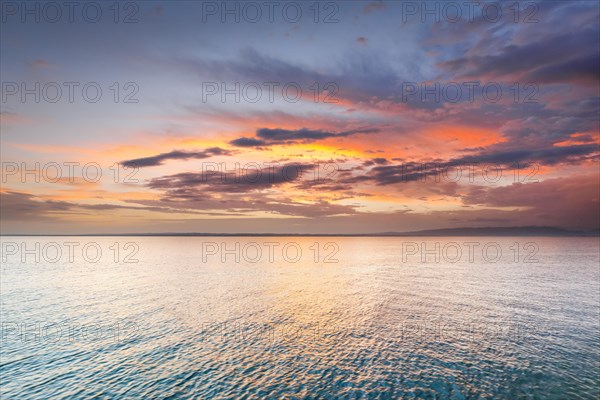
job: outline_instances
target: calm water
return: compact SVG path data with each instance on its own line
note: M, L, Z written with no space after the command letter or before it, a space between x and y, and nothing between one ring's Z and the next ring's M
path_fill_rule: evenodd
M26 238L3 237L1 281L2 345L0 366L2 399L152 398L470 398L591 399L599 397L599 304L600 298L599 247L598 238L223 238L139 237L87 238L76 237Z

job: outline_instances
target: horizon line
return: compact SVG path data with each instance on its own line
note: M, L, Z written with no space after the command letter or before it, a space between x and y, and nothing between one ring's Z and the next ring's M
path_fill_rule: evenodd
M516 227L472 227L446 228L401 232L349 233L238 233L180 232L115 233L4 233L0 232L0 237L7 236L25 237L30 236L35 237L48 236L52 237L69 236L106 237L138 236L151 237L175 237L179 236L200 237L283 237L287 236L296 237L396 237L419 236L558 236L600 236L600 228L588 230L571 230L563 228L546 226L518 226Z

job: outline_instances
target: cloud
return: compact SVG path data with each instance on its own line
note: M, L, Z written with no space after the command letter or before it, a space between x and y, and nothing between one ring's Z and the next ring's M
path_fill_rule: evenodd
M243 137L236 139L229 142L231 145L239 147L260 147L266 145L265 141L253 138Z
M179 151L175 150L167 153L162 153L154 156L134 159L121 162L124 167L138 168L145 167L162 165L165 160L177 160L200 159L209 158L213 156L224 155L231 155L233 152L217 147L214 147L199 151L190 152L186 151Z
M576 145L555 147L540 149L513 149L502 151L493 151L486 149L476 154L445 160L438 160L418 162L408 162L400 164L389 164L381 159L380 163L374 159L363 163L364 167L374 165L366 174L350 176L343 180L346 183L374 182L378 185L391 185L419 181L426 181L428 177L441 176L449 170L459 167L467 167L479 164L483 166L488 165L513 168L518 162L521 169L533 164L545 165L574 164L584 161L597 159L600 149L597 144Z
M367 4L366 4L362 11L363 14L367 14L373 11L378 10L385 8L385 3L382 1L374 1Z
M5 221L16 220L36 220L42 218L47 218L58 213L66 212L72 209L73 205L70 203L62 201L38 201L34 195L26 193L9 191L0 192L0 213L1 219Z
M42 59L36 59L36 60L28 62L27 63L28 66L34 69L48 68L52 65L46 60Z
M600 82L600 52L595 54L585 55L564 61L541 67L528 74L528 79L538 82L560 82L569 81L577 83L596 83Z
M0 125L5 126L15 124L27 124L32 123L35 121L28 117L23 116L23 115L12 112L4 111L0 111Z
M147 211L165 213L178 213L204 215L225 215L223 214L206 212L204 211L169 208L167 203L160 206L132 206L117 204L87 204L62 201L47 200L33 194L13 191L4 191L0 193L0 216L3 221L29 221L52 220L62 220L77 215L97 215L99 212L120 210Z
M314 217L330 215L354 214L356 206L335 204L313 195L312 200L299 202L288 198L285 190L281 186L288 185L296 189L310 184L312 174L306 179L306 175L316 167L314 164L288 163L261 168L249 169L243 174L242 170L223 172L218 171L186 172L152 179L148 184L149 188L162 192L159 200L131 200L131 202L148 206L167 207L175 209L215 211L239 214L257 213L272 213L291 216Z
M479 154L466 156L451 160L447 165L463 165L475 163L491 163L508 165L520 162L534 162L545 165L554 165L562 163L577 163L581 161L588 160L590 156L596 155L600 150L598 144L584 144L580 145L576 145L544 148L540 149L511 149L503 151L493 151L487 150Z
M267 145L300 143L299 142L305 143L312 142L329 138L338 138L345 137L357 134L367 134L379 132L379 129L360 129L337 132L332 132L321 130L316 130L304 128L293 130L278 128L273 129L267 128L261 128L256 131L256 138L242 137L229 142L232 145L240 147L259 147Z
M600 188L598 184L600 180L600 174L588 175L556 178L530 184L517 183L507 186L496 187L482 186L472 187L462 199L465 204L472 205L500 207L527 207L529 213L536 217L541 221L545 219L555 226L570 226L576 224L582 227L593 228L600 228Z
M480 79L484 77L528 80L539 83L589 82L594 83L600 82L599 66L600 54L597 44L597 39L600 34L600 30L596 27L564 33L548 35L541 37L536 37L532 42L515 44L515 43L506 44L498 48L487 47L485 51L490 54L480 54L485 50L471 51L466 55L438 63L439 67L453 73L455 77ZM557 47L561 49L560 57L555 56Z
M173 190L172 195L178 195L187 196L187 190L194 187L201 187L203 193L243 193L263 190L277 185L294 182L301 179L304 174L314 169L315 164L289 163L283 165L268 167L251 168L247 165L245 170L239 168L232 172L222 171L185 172L151 179L147 186L153 189L166 189Z
M252 199L226 193L222 197L207 196L199 189L186 189L185 197L171 191L159 200L136 200L132 202L149 206L162 207L167 206L173 209L194 210L201 210L205 213L209 210L217 210L228 215L249 215L258 213L262 214L266 213L297 217L313 218L340 215L353 215L357 213L355 206L335 204L325 200L316 200L308 202L297 202L287 198L279 196L275 198L262 193L253 194ZM264 231L262 227L255 226L253 232Z
M374 158L370 160L363 162L363 166L383 165L388 164L389 162L387 159L378 157L380 158Z

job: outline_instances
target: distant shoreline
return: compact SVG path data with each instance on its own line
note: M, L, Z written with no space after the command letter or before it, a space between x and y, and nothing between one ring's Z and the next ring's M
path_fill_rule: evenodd
M0 233L0 237L4 236L25 237L65 237L69 236L92 237L416 237L429 237L452 236L456 237L481 236L498 236L513 237L517 236L532 237L600 237L600 230L584 231L574 231L552 227L509 227L505 228L495 227L485 228L458 228L427 230L404 232L360 233L345 234L341 233L328 234L310 233L199 233L195 232L185 233L109 233L73 234L18 234Z

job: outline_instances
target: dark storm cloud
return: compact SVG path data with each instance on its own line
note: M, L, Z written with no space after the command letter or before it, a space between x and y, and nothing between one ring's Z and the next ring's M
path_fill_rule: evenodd
M233 152L217 147L209 148L202 151L180 151L176 150L166 153L159 154L154 156L134 159L121 162L124 167L146 167L162 165L165 160L177 160L200 159L209 158L213 156L224 155L231 155Z

